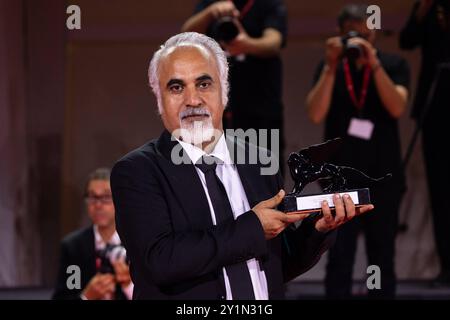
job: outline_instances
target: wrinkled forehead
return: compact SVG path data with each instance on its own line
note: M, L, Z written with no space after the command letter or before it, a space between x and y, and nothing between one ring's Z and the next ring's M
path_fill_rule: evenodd
M187 44L185 45L179 45L166 53L164 52L158 66L158 74L160 85L164 87L169 78L187 79L193 77L198 77L198 73L207 74L212 77L220 77L220 75L218 63L211 52L207 48L197 45Z
M189 73L200 65L204 72L211 73L219 73L218 63L210 50L201 45L189 43L178 44L176 47L169 48L163 52L157 67L158 77L171 75L175 72L176 74L180 71Z
M196 50L198 52L207 60L211 59L212 55L210 51L208 49L201 45L188 42L178 44L176 47L172 47L168 49L164 52L162 57L163 59L168 57L172 55L183 51L188 52L192 50Z

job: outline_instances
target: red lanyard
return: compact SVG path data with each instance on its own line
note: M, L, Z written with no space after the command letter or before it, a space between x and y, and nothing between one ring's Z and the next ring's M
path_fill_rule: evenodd
M254 4L255 0L248 0L246 4L244 6L240 11L239 21L240 19L241 21L244 17L252 7ZM234 0L230 0L228 1L232 1Z
M244 17L252 7L254 5L254 1L256 0L249 0L242 9L240 13L240 19L241 21Z
M344 58L343 61L345 77L346 85L348 91L352 101L355 107L360 110L363 108L366 99L368 86L370 81L371 69L369 65L366 65L364 72L363 78L363 82L362 86L359 101L357 99L353 82L350 71L349 63L347 58Z

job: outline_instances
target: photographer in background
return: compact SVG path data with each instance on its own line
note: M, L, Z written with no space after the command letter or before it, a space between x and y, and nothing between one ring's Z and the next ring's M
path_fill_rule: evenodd
M283 125L282 82L282 64L280 56L280 52L286 43L287 22L286 9L282 0L224 0L220 1L210 0L201 0L195 10L195 14L187 20L183 26L182 31L193 31L206 34L218 41L229 56L230 72L230 96L228 105L223 118L224 128L259 129L280 129L279 163L283 169L283 157L284 144ZM273 152L279 151L269 145Z
M75 299L92 300L131 299L133 288L126 259L126 254L115 228L115 211L111 193L110 180L110 170L106 168L99 168L89 175L85 191L85 199L88 213L93 225L74 232L64 238L61 245L60 264L56 288L52 299ZM71 274L66 272L69 265L79 266L81 273L81 289L68 289L67 280Z
M375 37L375 30L368 30L366 22L366 5L351 4L344 7L338 17L340 36L327 39L325 49L325 60L319 64L314 80L314 85L307 97L307 111L310 118L314 123L318 124L325 120L325 140L339 137L343 137L343 146L328 160L338 165L345 165L357 168L374 177L381 177L388 173L393 173L392 179L382 186L371 188L371 197L376 209L370 214L354 219L339 230L335 245L330 250L326 276L326 288L327 298L351 298L352 276L358 233L362 230L365 234L367 258L370 265L378 265L381 270L381 289L369 291L369 298L394 298L396 285L394 261L396 235L400 202L405 188L404 174L401 165L401 151L397 120L405 111L407 104L409 77L409 69L405 60L397 56L381 52L374 47Z
M409 50L420 47L422 55L422 59L419 77L412 114L422 132L423 153L426 167L436 247L440 260L440 273L432 282L432 286L450 286L450 217L448 207L442 200L447 197L449 188L450 171L449 167L450 159L445 149L440 147L448 144L448 134L445 129L448 124L447 116L450 98L448 81L444 79L442 72L435 89L431 104L427 107L427 99L434 81L439 73L440 64L450 63L450 0L423 0L415 2L411 15L400 34L400 48ZM445 75L448 79L448 70Z

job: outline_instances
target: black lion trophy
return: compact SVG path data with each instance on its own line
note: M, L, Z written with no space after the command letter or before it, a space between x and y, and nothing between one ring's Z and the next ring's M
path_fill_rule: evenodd
M375 179L352 167L339 166L326 162L329 157L338 150L342 143L342 139L337 138L323 143L310 146L295 153L291 153L288 159L288 164L291 176L295 184L292 192L286 195L283 201L281 208L284 212L303 211L301 212L316 212L321 210L321 204L323 200L327 200L331 208L334 207L332 199L333 194L338 193L342 195L347 194L351 197L356 206L370 204L370 187L388 180L392 175L388 174L381 178ZM318 194L300 195L307 184L317 181L320 180L323 187L323 193Z

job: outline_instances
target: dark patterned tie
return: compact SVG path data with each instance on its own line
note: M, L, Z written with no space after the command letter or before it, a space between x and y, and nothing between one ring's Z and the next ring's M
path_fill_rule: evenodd
M217 162L220 160L212 156L203 156L196 165L204 174L208 191L215 214L216 220L216 224L219 225L229 219L234 219L232 209L225 189L222 183L215 173ZM246 261L235 264L226 266L225 267L229 280L233 299L238 300L244 300L255 299L250 275Z

